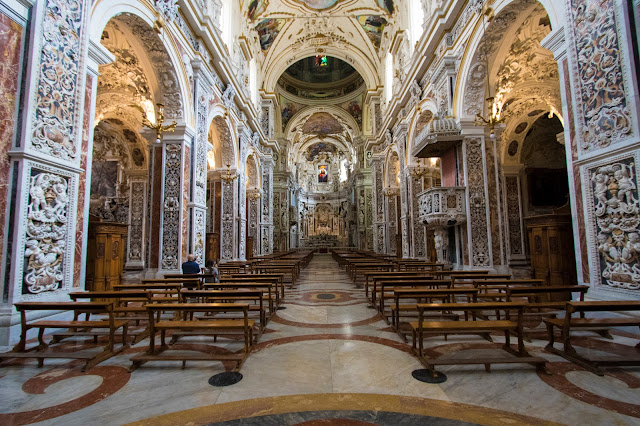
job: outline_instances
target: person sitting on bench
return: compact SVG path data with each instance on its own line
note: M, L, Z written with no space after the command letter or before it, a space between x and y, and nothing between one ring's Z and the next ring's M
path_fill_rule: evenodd
M182 263L182 270L183 274L195 274L200 273L200 269L199 265L195 261L195 255L192 254L188 254L187 258L187 262Z

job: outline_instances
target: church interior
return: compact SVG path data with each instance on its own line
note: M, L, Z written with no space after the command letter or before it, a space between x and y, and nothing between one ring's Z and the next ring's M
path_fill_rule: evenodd
M640 424L640 198L636 165L640 165L640 0L0 0L0 189L0 424L277 425ZM182 265L192 258L200 272L187 274Z

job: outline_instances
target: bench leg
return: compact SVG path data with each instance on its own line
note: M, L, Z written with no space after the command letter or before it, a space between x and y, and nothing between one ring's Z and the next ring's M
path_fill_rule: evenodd
M554 349L555 338L554 331L554 327L552 324L548 323L546 324L547 328L548 337L549 341L547 345L546 344L546 349L550 351Z
M38 337L39 346L35 349L39 351L42 350L43 350L49 346L44 342L43 337L45 329L43 328L39 328ZM41 366L40 364L40 360L39 362L39 366Z

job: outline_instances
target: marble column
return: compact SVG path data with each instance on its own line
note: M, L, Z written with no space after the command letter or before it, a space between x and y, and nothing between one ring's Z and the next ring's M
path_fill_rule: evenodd
M191 159L194 133L192 129L185 126L177 126L175 133L164 132L161 144L150 142L150 199L149 203L150 225L150 238L149 267L146 272L149 277L159 277L166 273L175 273L180 271L181 263L185 261L189 250L189 207L191 196ZM155 134L146 131L141 133L148 139L155 140Z
M423 175L414 175L410 177L409 193L410 213L410 223L411 227L410 231L412 235L411 256L415 258L422 258L426 259L426 255L425 226L419 220L419 200L418 196L423 190Z
M463 167L467 186L467 235L469 251L469 264L472 268L492 268L492 249L490 228L490 208L488 192L485 140L484 134L480 133L475 136L466 136L462 144L464 159Z
M210 101L212 100L213 85L211 76L203 65L201 59L193 59L191 63L193 71L193 84L196 100L195 104L196 130L193 146L192 164L193 178L190 184L190 191L191 195L188 206L189 210L188 216L191 224L188 244L190 250L196 257L196 262L205 265L205 247L207 216L207 156L210 146L208 139L209 121L208 123Z
M231 168L231 172L235 179L222 179L221 184L221 228L220 232L221 252L221 260L234 260L236 257L236 249L239 239L237 222L238 184L239 179L235 170ZM223 177L226 171L222 172Z

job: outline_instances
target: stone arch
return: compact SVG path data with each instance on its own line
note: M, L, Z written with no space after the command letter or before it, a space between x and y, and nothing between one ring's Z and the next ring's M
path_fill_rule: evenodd
M478 20L468 44L467 52L462 61L459 74L462 77L458 80L453 109L455 116L464 119L473 119L477 113L487 113L485 102L487 87L487 72L489 76L492 96L496 93L496 85L499 71L507 64L499 63L495 58L507 58L511 44L505 42L505 40L514 40L521 25L528 19L530 14L538 10L543 10L551 28L561 28L565 19L564 11L555 6L550 1L526 0L505 0L493 5L495 17L489 22L485 24L482 20ZM559 93L554 95L560 104ZM484 56L488 52L488 61ZM487 61L489 67L487 71ZM504 107L504 103L499 104Z
M153 29L157 13L151 5L140 1L126 2L116 2L108 0L100 0L93 6L90 29L90 38L96 41L101 40L105 30L110 25L118 25L127 35L128 41L135 45L138 52L144 52L144 58L140 58L147 77L152 77L153 98L154 102L163 102L165 106L165 117L193 126L194 122L193 108L191 106L190 86L182 58L178 48L171 37L160 37Z
M228 165L233 168L238 168L240 164L237 164L238 154L238 149L234 128L229 122L227 112L221 105L218 105L211 110L209 121L210 122L208 134L208 139L213 147L216 169L222 168Z
M334 105L321 106L323 107L313 106L307 106L303 108L294 115L289 122L284 132L289 140L292 140L297 127L304 124L305 121L312 115L317 112L327 112L345 123L350 133L352 138L358 137L360 134L360 127L353 116L343 109Z

